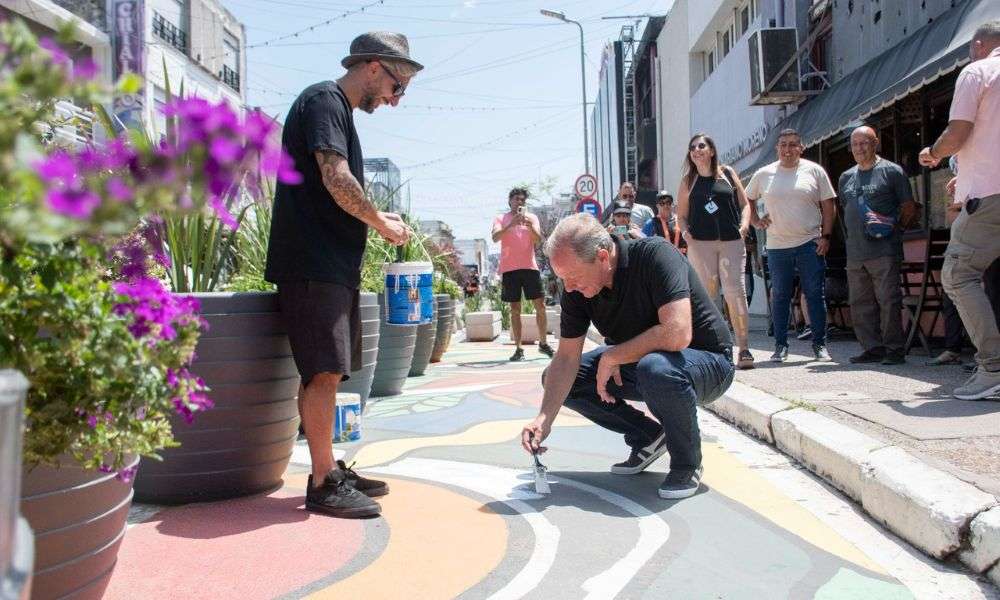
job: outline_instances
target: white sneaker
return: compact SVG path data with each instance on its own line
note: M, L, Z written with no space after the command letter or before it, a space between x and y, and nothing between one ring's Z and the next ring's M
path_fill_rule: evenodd
M953 392L953 396L958 399L967 400L977 400L986 399L1000 393L1000 371L994 372L987 371L979 368L965 384L957 388Z
M640 473L666 452L665 438L665 434L662 434L650 444L641 448L632 448L629 458L625 461L612 465L610 471L615 474L624 475L634 475Z

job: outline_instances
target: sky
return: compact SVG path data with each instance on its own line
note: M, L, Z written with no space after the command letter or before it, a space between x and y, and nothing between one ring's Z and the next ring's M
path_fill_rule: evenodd
M603 49L609 41L618 40L621 27L635 20L606 20L602 16L665 15L672 0L273 0L221 0L224 5L247 26L247 102L283 119L288 107L302 89L318 81L336 79L344 73L340 63L354 37L366 31L388 29L408 36L412 57L426 66L412 81L398 107L381 107L372 115L355 110L355 120L365 157L388 157L400 168L402 180L407 182L411 200L410 213L418 219L439 219L451 225L457 238L488 238L493 217L507 208L507 191L516 184L555 178L554 193L568 192L584 166L579 30L575 26L539 14L542 8L560 11L583 25L588 103L594 100Z

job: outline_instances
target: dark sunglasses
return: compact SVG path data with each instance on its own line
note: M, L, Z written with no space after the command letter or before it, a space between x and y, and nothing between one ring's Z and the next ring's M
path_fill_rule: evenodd
M697 149L699 150L703 150L707 148L708 148L708 144L704 142L698 142L700 143L690 145L689 147L689 151L693 151Z
M380 61L376 61L389 76L393 80L395 84L392 91L393 96L398 98L403 96L405 93L405 87L393 73Z

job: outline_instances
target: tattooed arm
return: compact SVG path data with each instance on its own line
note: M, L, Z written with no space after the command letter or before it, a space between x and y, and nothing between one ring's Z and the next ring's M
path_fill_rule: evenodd
M390 242L398 245L406 242L413 231L396 214L380 212L365 196L360 184L350 171L346 158L333 151L316 151L315 155L326 189L341 209L375 229L383 237Z

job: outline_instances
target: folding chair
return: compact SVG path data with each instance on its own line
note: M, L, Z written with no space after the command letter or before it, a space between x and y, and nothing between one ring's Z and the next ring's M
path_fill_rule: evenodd
M931 229L928 234L925 247L924 261L905 261L901 264L900 273L903 296L902 303L909 317L904 352L908 354L914 342L918 338L928 357L932 355L929 341L943 308L944 292L939 278L950 236L950 229ZM925 329L922 325L922 317L928 313L932 313L933 317L929 326Z

